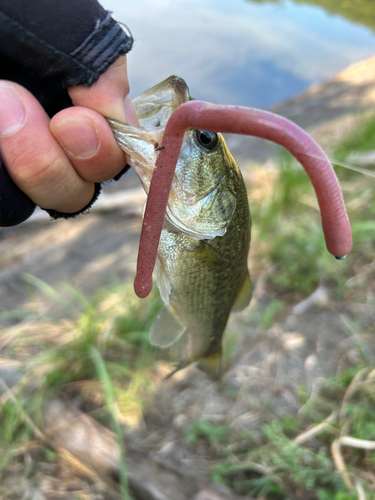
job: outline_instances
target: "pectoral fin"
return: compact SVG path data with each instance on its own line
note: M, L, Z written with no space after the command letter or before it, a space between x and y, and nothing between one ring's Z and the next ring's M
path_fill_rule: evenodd
M150 329L150 344L164 348L168 347L174 343L185 331L186 327L172 310L170 307L166 307L159 315L157 319Z
M161 259L159 257L156 259L154 273L156 278L156 282L162 299L167 306L169 303L169 297L171 290L171 284L169 278L165 272L164 265Z
M251 300L252 294L252 290L250 278L248 271L243 282L240 290L238 294L235 302L232 308L232 312L238 311L236 312L241 311L246 308L249 304Z

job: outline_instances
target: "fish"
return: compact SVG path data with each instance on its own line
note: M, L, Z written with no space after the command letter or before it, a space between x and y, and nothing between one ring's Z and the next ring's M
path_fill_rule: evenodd
M218 133L191 128L186 131L177 163L169 198L158 250L154 273L161 297L166 306L152 326L150 332L150 344L167 349L184 335L184 355L169 376L197 361L198 366L214 378L218 378L221 374L222 344L223 335L231 312L243 310L250 304L252 289L247 263L250 244L251 220L246 187L240 170L229 150L222 135ZM116 140L126 153L127 161L135 171L147 194L160 149L166 124L173 111L182 103L193 100L186 82L180 77L173 75L142 94L133 101L141 128L108 119Z

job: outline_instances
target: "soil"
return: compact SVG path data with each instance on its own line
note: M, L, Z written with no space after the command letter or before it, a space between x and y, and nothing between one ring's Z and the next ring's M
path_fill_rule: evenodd
M373 322L372 311L353 311L349 304L332 302L328 291L322 288L304 304L291 304L285 315L267 331L260 331L252 319L256 310L269 300L271 293L259 277L252 304L242 315L232 315L230 330L241 332L236 361L224 375L222 383L237 390L235 401L193 366L161 387L157 403L147 418L148 433L133 433L130 439L134 447L147 448L157 461L170 470L181 470L201 479L206 477L210 462L192 452L178 440L184 429L199 418L204 418L213 423L231 425L239 429L245 427L256 432L266 411L276 417L300 409L297 395L299 385L304 384L311 388L317 377L331 373L335 370L342 356L342 346L351 342L347 319L360 313L362 321ZM124 202L111 209L99 204L87 215L68 221L50 221L40 212L28 222L10 229L0 229L0 311L29 310L49 311L44 295L28 285L27 275L35 276L58 291L67 283L80 290L88 297L99 287L115 282L121 283L133 279L141 224L141 214L144 197L139 192L139 186L135 174L127 174L120 181L108 183L103 192L110 197L120 190ZM375 58L351 66L331 80L311 88L306 92L277 106L272 110L291 119L311 133L329 154L335 144L354 127L358 119L375 109ZM264 141L236 136L228 136L228 145L246 177L254 164L271 162L279 153L279 148ZM13 316L3 320L4 327L18 322ZM211 495L205 498L220 498L216 492ZM144 498L160 498L150 494ZM132 203L125 202L128 196Z

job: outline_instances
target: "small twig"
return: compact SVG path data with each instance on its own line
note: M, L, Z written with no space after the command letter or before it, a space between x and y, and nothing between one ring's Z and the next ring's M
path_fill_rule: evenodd
M341 475L345 485L349 489L353 491L354 487L350 479L349 474L346 468L345 462L341 453L340 448L342 445L351 447L356 448L368 450L375 450L375 441L372 441L360 439L349 436L342 436L341 438L337 439L333 442L331 446L331 450L334 462L337 469ZM366 498L362 487L358 481L355 486L358 493L358 500L365 500Z
M280 486L285 486L284 482L283 481L280 477L276 475L273 469L273 468L262 465L255 462L249 461L245 461L245 465L257 472L264 475L269 477L276 483Z
M33 440L16 448L15 448L13 453L15 456L24 454L26 452L30 450L37 449L39 449L41 446L40 440Z
M335 439L331 446L331 451L334 463L342 478L345 485L349 490L353 490L354 487L351 481L342 455L340 449L340 439Z
M342 436L339 440L341 445L357 448L362 449L371 450L375 450L375 441L372 441L360 439L348 436Z
M343 403L346 403L353 395L356 391L358 387L358 386L362 385L365 379L365 377L367 378L370 372L370 368L366 367L356 373L349 385L346 391L343 399Z
M347 388L343 398L341 407L340 411L339 422L343 426L345 422L346 412L348 402L359 388L363 386L364 378L368 376L371 368L365 368L357 372Z
M322 422L314 426L296 437L293 442L300 445L304 443L320 433L325 431L337 436L339 435L339 430L329 425L336 420L337 416L337 412L334 412Z
M274 474L274 470L270 467L265 466L249 460L246 460L245 465L257 472L264 475L272 475ZM241 461L238 462L241 464Z
M358 496L358 500L366 500L366 496L363 488L361 484L357 480L355 487L357 491Z

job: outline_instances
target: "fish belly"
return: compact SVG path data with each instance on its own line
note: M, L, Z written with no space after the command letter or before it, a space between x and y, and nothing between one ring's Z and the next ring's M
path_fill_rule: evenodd
M168 302L170 307L186 327L190 352L186 364L202 358L207 358L221 353L221 345L223 333L230 313L239 291L247 273L246 259L247 253L243 251L242 262L238 259L230 260L232 251L225 254L224 237L217 237L212 240L202 241L196 241L176 233L163 229L158 255L160 262L160 272L164 274L165 281L168 285L169 293Z

